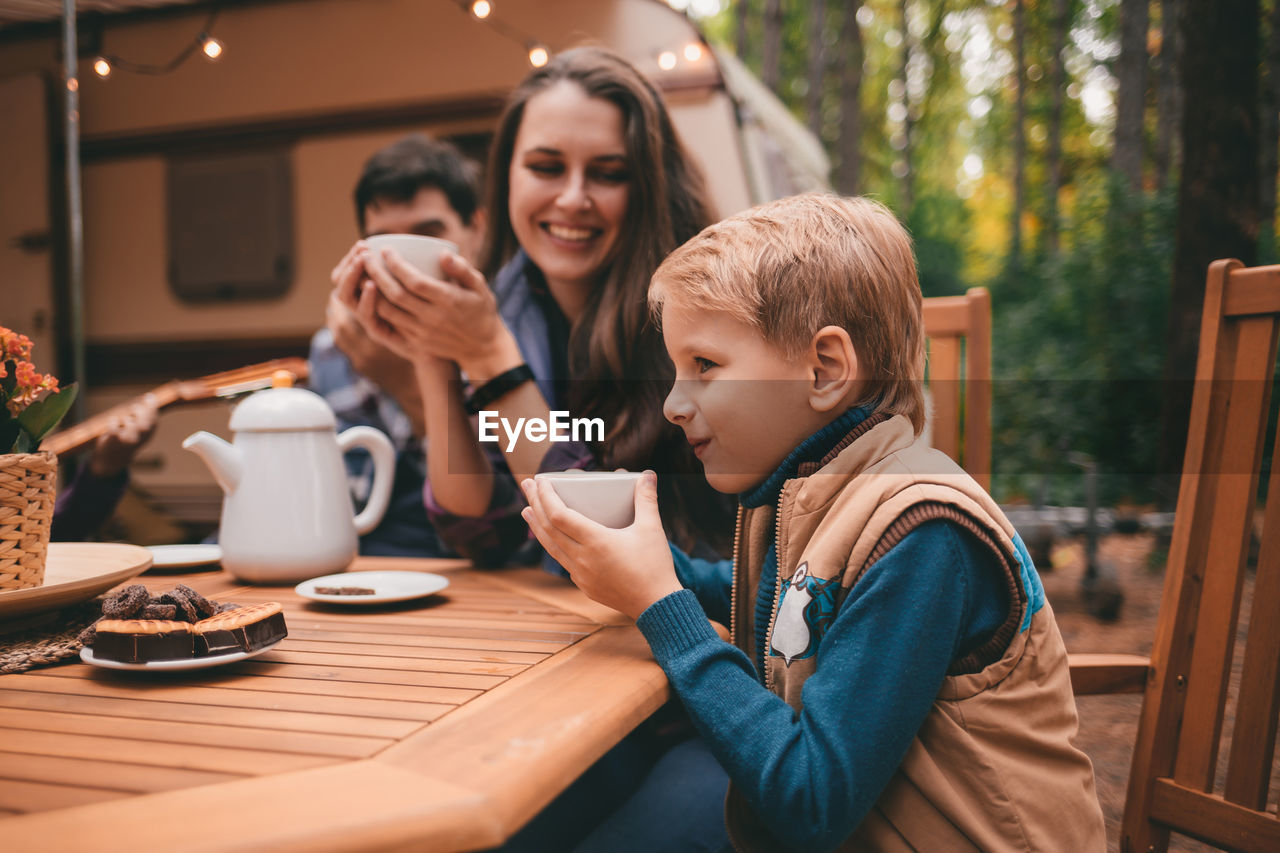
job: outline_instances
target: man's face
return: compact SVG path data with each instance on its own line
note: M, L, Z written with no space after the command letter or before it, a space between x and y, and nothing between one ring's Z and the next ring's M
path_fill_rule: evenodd
M483 237L479 216L474 216L471 224L465 223L451 205L444 192L434 187L422 187L410 201L400 201L384 198L376 198L365 209L365 236L384 234L414 234L439 238L455 243L459 248L459 254L470 263L475 264Z
M830 420L809 405L813 378L803 358L790 359L751 328L724 312L691 309L675 297L663 305L662 328L665 343L676 369L676 379L664 405L664 416L683 430L703 466L709 485L724 493L741 493L763 482L799 443Z

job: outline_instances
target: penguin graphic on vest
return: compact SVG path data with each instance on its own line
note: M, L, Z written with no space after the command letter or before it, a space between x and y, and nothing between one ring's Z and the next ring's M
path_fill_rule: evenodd
M815 578L809 572L807 561L799 566L792 577L783 582L781 599L770 642L770 653L782 657L788 667L793 661L813 656L821 640L835 619L838 593L840 589L839 580Z

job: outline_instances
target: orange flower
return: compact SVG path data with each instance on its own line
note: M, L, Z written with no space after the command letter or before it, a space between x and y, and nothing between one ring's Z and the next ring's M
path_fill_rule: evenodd
M75 385L60 390L58 380L51 374L40 374L30 360L32 345L31 339L0 325L0 377L6 380L0 387L0 432L7 436L4 446L0 446L0 453L33 452L38 449L41 439L54 428L66 413L75 396ZM13 422L34 406L39 408L39 412L29 412L32 426L18 421L16 430Z
M0 354L3 358L29 360L31 356L32 342L27 336L16 333L6 327L0 326Z

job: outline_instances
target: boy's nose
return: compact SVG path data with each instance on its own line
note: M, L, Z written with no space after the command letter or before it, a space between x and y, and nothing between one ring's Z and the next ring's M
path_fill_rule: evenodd
M663 403L663 413L667 420L677 425L687 422L692 416L693 406L684 388L684 382L676 380Z

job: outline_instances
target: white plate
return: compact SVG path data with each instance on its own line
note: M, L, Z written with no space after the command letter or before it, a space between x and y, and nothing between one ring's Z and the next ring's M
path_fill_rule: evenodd
M143 663L132 663L106 659L100 659L94 656L92 647L83 647L80 653L81 661L92 665L110 669L140 671L178 671L208 668L251 658L261 654L275 647L280 641L275 642L250 652L238 652L202 657L151 661Z
M222 557L220 546L216 544L176 544L174 545L160 545L147 547L153 557L152 569L170 569L196 567L219 563Z
M435 593L449 586L449 580L441 575L422 572L396 571L362 571L338 573L311 579L298 584L295 589L298 595L311 600L329 603L363 605L405 601ZM371 595L334 595L317 593L315 587L370 587L376 591Z

